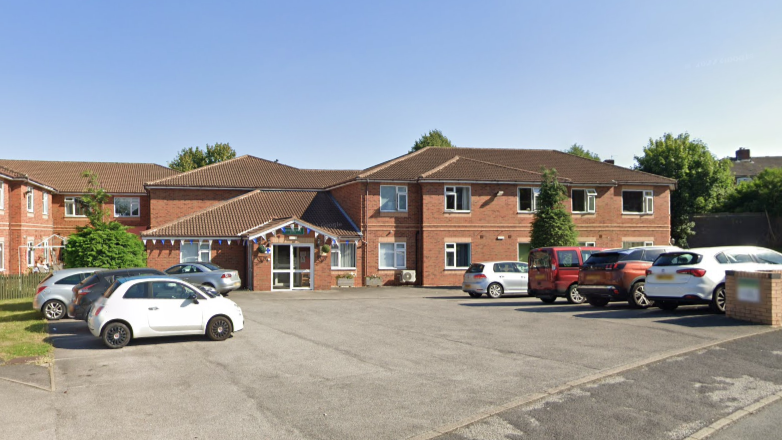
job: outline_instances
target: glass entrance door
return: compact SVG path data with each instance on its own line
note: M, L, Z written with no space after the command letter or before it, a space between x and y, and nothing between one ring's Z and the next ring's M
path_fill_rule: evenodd
M312 282L313 262L312 257L313 253L313 249L312 245L304 245L274 244L272 247L272 290L312 289Z

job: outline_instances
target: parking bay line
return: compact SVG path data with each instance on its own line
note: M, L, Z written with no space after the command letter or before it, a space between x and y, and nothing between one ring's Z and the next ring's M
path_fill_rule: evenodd
M467 417L459 421L433 428L425 432L408 438L408 440L430 440L458 429L513 408L530 404L535 402L599 380L671 358L684 355L713 347L719 345L750 337L781 330L780 328L764 328L752 333L710 342L687 348L669 351L638 361L633 362L616 367L611 367L600 372L570 381L563 385L542 392L526 395L505 404L495 406Z

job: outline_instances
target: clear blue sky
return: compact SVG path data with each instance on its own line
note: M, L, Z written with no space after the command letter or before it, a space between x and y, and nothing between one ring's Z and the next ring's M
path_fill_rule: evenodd
M362 168L405 153L420 135L438 127L458 146L567 149L574 142L628 167L651 137L686 131L704 140L718 157L730 156L740 146L751 148L753 156L782 154L782 2L691 0L635 2L447 1L386 2L136 1L0 1L0 158L28 159L168 162L182 148L228 141L240 154L250 154L304 168Z

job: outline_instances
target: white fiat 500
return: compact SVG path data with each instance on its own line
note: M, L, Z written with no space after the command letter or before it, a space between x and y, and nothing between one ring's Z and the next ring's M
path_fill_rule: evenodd
M224 340L231 336L232 332L242 330L244 322L241 308L234 302L209 289L200 289L184 281L170 277L156 276L119 278L92 307L87 320L89 329L94 336L101 338L108 348L122 348L134 338L204 334L213 340Z

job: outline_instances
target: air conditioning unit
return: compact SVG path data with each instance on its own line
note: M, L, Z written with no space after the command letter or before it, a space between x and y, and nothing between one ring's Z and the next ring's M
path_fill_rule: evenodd
M400 277L402 282L409 283L415 282L416 280L416 271L414 270L402 270L401 276Z

